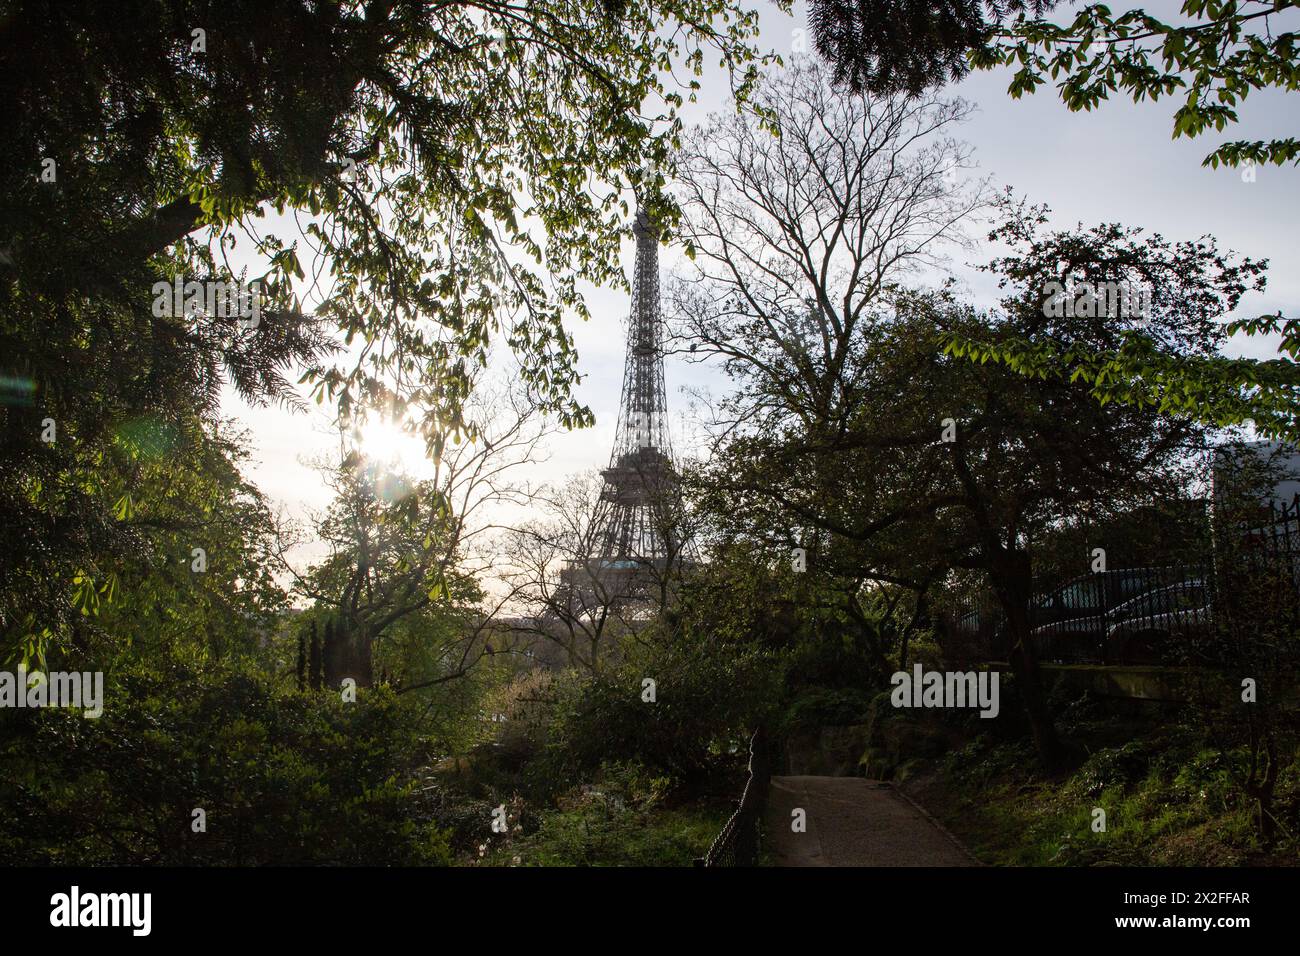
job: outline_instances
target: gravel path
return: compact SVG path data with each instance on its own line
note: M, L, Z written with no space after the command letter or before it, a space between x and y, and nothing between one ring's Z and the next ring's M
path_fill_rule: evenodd
M978 865L937 823L887 783L852 777L788 776L772 778L767 811L765 841L775 866L971 866ZM797 807L806 811L806 832L792 832L792 811Z

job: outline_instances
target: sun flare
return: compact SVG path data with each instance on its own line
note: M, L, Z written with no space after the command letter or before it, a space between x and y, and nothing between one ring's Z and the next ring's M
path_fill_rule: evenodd
M402 428L400 423L389 420L370 421L359 429L357 448L372 463L386 466L418 479L426 479L432 477L434 470L433 462L429 459L424 442L417 434Z

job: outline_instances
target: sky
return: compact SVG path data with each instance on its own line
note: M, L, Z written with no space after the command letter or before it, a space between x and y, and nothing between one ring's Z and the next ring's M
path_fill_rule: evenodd
M1214 235L1221 248L1271 261L1267 292L1244 298L1238 316L1300 311L1300 255L1295 226L1300 220L1300 171L1293 167L1260 167L1250 182L1240 169L1203 169L1201 159L1224 140L1293 136L1300 120L1300 98L1272 91L1254 93L1240 110L1241 122L1223 134L1207 133L1193 140L1170 138L1177 98L1139 104L1115 98L1090 113L1069 113L1050 85L1018 101L1006 94L1009 70L976 73L943 92L972 102L977 111L955 134L972 147L977 177L988 176L996 190L1007 184L1028 201L1048 204L1054 228L1119 221L1179 241ZM577 472L602 467L608 462L620 396L628 303L624 292L584 288L593 319L570 323L585 378L575 393L596 414L595 428L559 436L548 445L548 458L528 477L534 482L558 482ZM246 472L276 506L299 520L328 504L328 491L308 461L337 447L326 413L315 406L304 416L280 408L254 409L227 393L223 413L249 430L253 458ZM692 429L689 390L723 391L726 383L716 371L668 357L665 373L675 449L690 453ZM812 54L802 3L788 16L763 2L759 45L790 58ZM970 268L981 259L979 252L955 255L950 265L977 306L992 306L999 296L991 278ZM720 72L706 73L699 101L683 111L688 125L729 106L727 84ZM1232 341L1229 353L1264 358L1274 354L1275 343L1257 339ZM660 247L661 279L685 262L679 249ZM1177 20L1178 3L1144 3L1144 9L1171 22ZM305 546L294 555L299 564L320 557L319 547ZM631 274L634 246L630 238L623 245L623 271Z

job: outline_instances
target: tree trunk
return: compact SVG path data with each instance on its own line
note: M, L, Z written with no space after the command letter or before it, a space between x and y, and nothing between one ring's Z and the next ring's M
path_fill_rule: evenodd
M1032 573L1029 555L1025 550L1000 547L991 557L988 569L991 584L1006 616L1010 651L1010 662L1024 706L1040 761L1048 769L1055 768L1061 760L1062 748L1048 706L1034 647L1030 635L1030 605L1032 598Z
M355 679L358 687L370 687L374 685L373 666L373 655L374 637L368 628L363 627L352 643L352 673L348 675Z
M373 637L365 626L351 627L343 618L336 621L327 621L325 632L326 637L323 651L325 684L332 689L338 690L345 679L352 679L358 687L369 687L373 685Z
M898 671L908 671L908 656L911 635L928 620L928 598L929 592L928 587L918 592L913 615L901 633L900 639Z
M317 623L313 621L310 628L311 636L309 650L309 686L314 690L321 690L324 682L322 652L322 647L317 630Z
M1271 727L1266 723L1262 729L1253 715L1250 720L1250 773L1245 785L1246 793L1255 799L1257 806L1259 835L1265 847L1271 847L1277 839L1278 826L1274 812L1274 798L1278 772L1278 761L1276 743Z

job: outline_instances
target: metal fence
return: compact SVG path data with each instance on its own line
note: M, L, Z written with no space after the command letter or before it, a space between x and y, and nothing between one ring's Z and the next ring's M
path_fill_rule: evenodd
M1188 649L1209 640L1231 622L1242 627L1261 620L1300 619L1300 494L1288 504L1262 506L1259 513L1216 529L1218 539L1202 560L1086 573L1070 579L1041 582L1029 608L1029 633L1037 659L1048 662L1114 664L1161 664L1187 661ZM946 594L938 603L937 622L948 653L957 658L978 661L1007 661L1010 650L1005 615L990 591L979 588L962 594Z
M761 841L761 830L770 782L770 757L767 735L761 726L752 735L749 747L748 779L738 806L711 845L704 858L695 860L695 865L703 867L740 867L757 865Z

